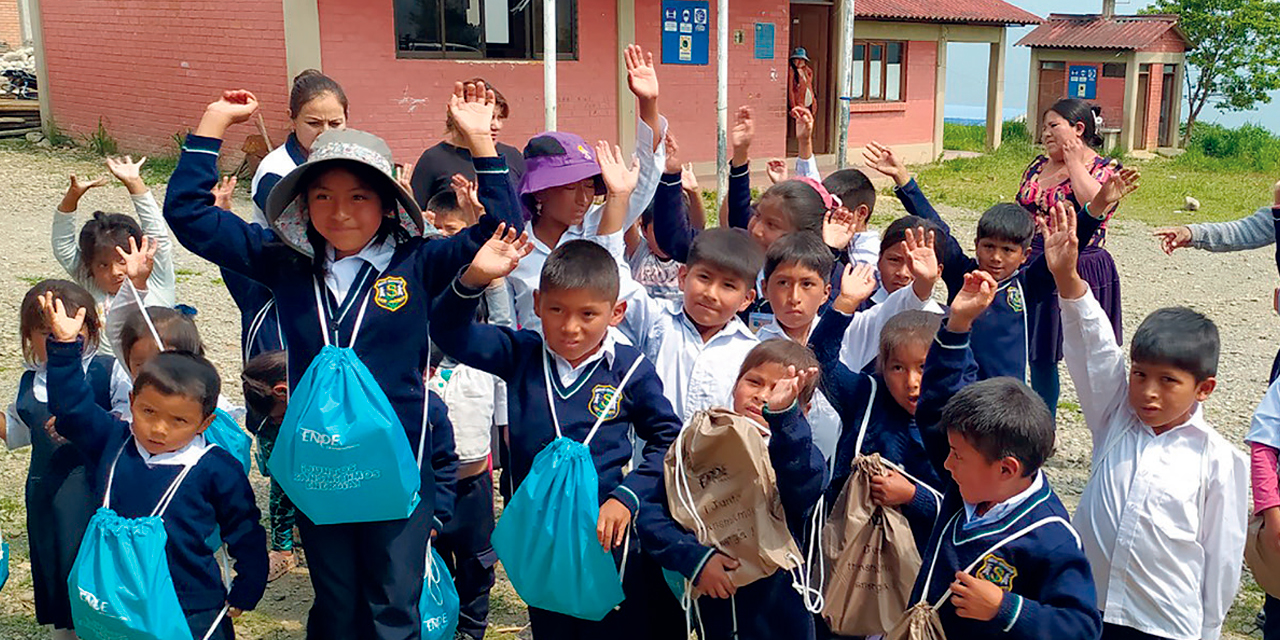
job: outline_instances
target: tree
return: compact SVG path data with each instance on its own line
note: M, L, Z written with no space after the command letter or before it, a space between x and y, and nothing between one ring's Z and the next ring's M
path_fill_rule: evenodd
M1179 25L1189 38L1194 48L1187 53L1188 68L1186 75L1189 110L1183 141L1184 147L1203 108L1210 104L1217 108L1233 111L1245 111L1270 102L1269 92L1280 88L1280 0L1158 0L1141 13L1163 13L1180 15Z

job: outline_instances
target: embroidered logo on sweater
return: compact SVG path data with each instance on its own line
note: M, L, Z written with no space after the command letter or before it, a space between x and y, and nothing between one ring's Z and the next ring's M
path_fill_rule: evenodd
M374 301L380 307L392 312L397 311L405 305L409 298L406 279L396 276L389 276L377 280L374 285Z
M615 418L618 414L623 397L619 396L616 402L611 402L617 390L613 385L598 385L593 388L588 407L590 413L598 419L607 420Z
M1024 308L1023 296L1020 288L1015 286L1011 286L1007 288L1008 306L1015 312L1021 313Z
M975 577L991 582L1006 592L1011 592L1013 580L1017 577L1018 573L1015 567L1002 558L994 555L987 555L974 573Z

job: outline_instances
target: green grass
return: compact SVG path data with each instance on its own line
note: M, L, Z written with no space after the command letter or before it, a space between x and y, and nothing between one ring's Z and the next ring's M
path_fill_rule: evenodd
M1121 204L1118 215L1126 219L1136 219L1155 226L1233 220L1247 215L1271 201L1271 189L1276 177L1257 168L1256 156L1212 157L1197 148L1175 159L1159 157L1151 160L1128 159L1125 163L1142 171L1141 188ZM1023 172L1039 152L1024 135L1009 137L999 150L976 158L963 158L917 167L917 179L927 196L935 202L981 211L1000 201L1013 201ZM1192 214L1180 212L1187 196L1193 196L1201 202L1201 210ZM1241 144L1248 154L1267 147L1255 139L1252 147Z
M21 281L30 287L33 287L40 282L41 282L49 278L41 276L16 276L17 280Z
M190 280L191 277L202 275L202 272L187 268L180 268L175 269L176 283L184 283Z

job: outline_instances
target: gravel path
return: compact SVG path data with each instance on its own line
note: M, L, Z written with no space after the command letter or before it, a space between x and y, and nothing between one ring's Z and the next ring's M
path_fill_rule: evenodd
M1241 448L1253 409L1261 397L1280 336L1280 327L1271 308L1271 296L1278 279L1270 249L1228 254L1183 250L1170 257L1160 252L1144 224L1125 221L1123 211L1113 224L1108 243L1122 274L1125 334L1129 336L1144 316L1158 307L1182 304L1206 313L1218 323L1224 344L1217 390L1206 405L1210 422ZM10 320L0 323L0 398L12 398L23 366L17 328L17 309L26 290L42 277L65 277L49 250L49 226L53 211L66 187L68 173L98 177L109 175L102 165L69 159L56 153L16 151L0 147L0 242L0 316ZM13 574L0 601L0 638L45 638L35 624L25 552L23 489L27 459L26 452L0 452L0 524L15 553ZM179 248L176 259L179 276L179 301L198 308L197 321L212 360L228 380L237 381L239 318L216 268ZM300 638L309 592L305 571L298 571L269 588L261 606L236 624L241 638ZM1052 481L1072 506L1088 474L1090 438L1074 408L1075 397L1063 370L1064 389L1057 457L1049 464ZM82 202L83 214L97 209L133 213L126 191L115 182L108 187L91 191ZM944 206L939 208L969 247L977 213ZM497 606L502 625L520 620L507 586ZM879 219L900 208L894 199L882 197ZM1251 616L1257 596L1242 596L1241 616ZM235 206L241 212L251 210L247 195L241 194ZM239 399L238 384L226 387L226 395ZM265 484L254 470L255 485L265 497ZM155 189L157 198L163 199L163 187Z

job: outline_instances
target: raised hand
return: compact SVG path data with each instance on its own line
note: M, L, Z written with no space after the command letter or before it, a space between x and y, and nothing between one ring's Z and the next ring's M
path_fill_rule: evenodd
M130 237L128 252L121 247L116 247L117 252L125 262L126 276L139 291L145 291L147 287L147 282L154 267L154 259L158 249L158 242L153 238L143 235L141 247L134 238Z
M462 285L472 289L482 289L495 279L507 276L515 269L521 259L532 251L533 247L526 232L518 234L514 227L508 228L505 223L499 225L492 236L479 250L466 270L460 278Z
M94 188L102 187L109 183L109 178L103 177L93 181L82 180L73 174L70 177L70 183L62 201L57 209L64 213L73 213L77 210L79 201L86 192Z
M1140 187L1141 174L1137 169L1126 167L1116 173L1106 182L1102 184L1098 193L1088 205L1088 213L1096 218L1105 218L1119 201Z
M789 174L785 160L778 158L770 158L766 164L766 174L772 185L789 179Z
M865 148L863 154L864 159L868 166L885 175L894 179L896 185L900 187L905 186L910 180L910 174L905 165L896 155L891 148L872 140Z
M924 300L931 296L934 285L940 274L940 269L935 248L936 239L934 230L926 231L923 226L915 230L907 229L905 236L905 244L910 262L909 268L914 278L913 287L919 299Z
M414 163L405 163L403 164L396 164L394 168L394 173L396 181L405 191L411 194L413 193L413 188L411 180L414 170Z
M454 192L460 207L467 213L470 220L477 221L485 214L485 209L478 196L478 185L461 174L453 174L449 185Z
M74 342L80 336L84 326L87 309L82 307L73 315L68 315L64 303L51 292L46 292L38 296L41 308L52 337L58 342L69 343Z
M224 176L211 190L215 198L215 206L224 210L230 211L232 207L233 195L237 180L236 175Z
M1192 233L1188 226L1180 226L1178 227L1165 227L1154 229L1153 234L1160 243L1162 250L1167 254L1171 254L1176 249L1188 247L1192 245Z
M854 237L857 231L857 219L847 208L841 206L827 212L822 229L822 237L827 246L840 250L846 249Z
M631 44L624 51L624 59L628 74L628 85L632 93L640 100L656 100L659 95L659 86L652 53L644 51L639 45Z
M992 275L982 270L976 270L965 274L963 286L952 301L947 327L951 332L964 333L971 330L973 322L993 303L998 284Z
M839 294L833 304L833 308L842 313L851 314L857 311L858 307L875 292L879 285L875 276L875 268L871 265L863 263L847 264L842 275Z
M790 114L795 124L795 131L797 138L811 138L813 134L814 118L812 114L808 108L803 106L796 106L791 109Z
M1043 220L1042 231L1044 238L1044 258L1049 269L1053 275L1061 296L1067 299L1076 299L1084 295L1089 286L1082 280L1077 271L1079 244L1077 236L1077 222L1075 208L1065 202L1057 202Z
M257 99L252 92L245 90L228 90L223 92L221 97L216 101L208 105L206 109L206 114L214 114L224 119L227 126L248 121L253 114L258 110L259 104Z
M665 151L665 160L664 173L669 174L680 172L682 168L680 161L680 147L674 135L669 130L665 137L664 143Z
M787 374L777 381L769 393L766 402L766 408L771 411L781 411L790 407L798 398L801 390L812 383L818 376L818 368L814 367L797 371L796 366L788 366Z
M682 189L689 192L696 193L700 192L700 187L693 167L693 163L687 163L683 165L681 176L682 184Z
M754 138L755 129L753 113L750 107L741 105L735 113L734 121L729 133L729 143L731 147L733 156L732 165L739 166L746 163L749 158L749 150Z
M482 82L470 83L455 82L453 95L449 98L448 110L452 119L470 146L483 145L485 149L492 148L492 153L484 154L488 156L496 155L491 129L496 103L495 93ZM472 148L473 156L477 155Z
M131 156L127 155L122 157L107 157L106 164L111 173L126 186L132 189L132 185L137 184L143 184L140 174L140 169L147 159L146 157L142 157L135 163Z
M599 141L596 146L597 161L601 169L601 174L610 198L615 197L626 198L635 188L638 180L639 166L629 167L619 146L611 145L605 141Z

